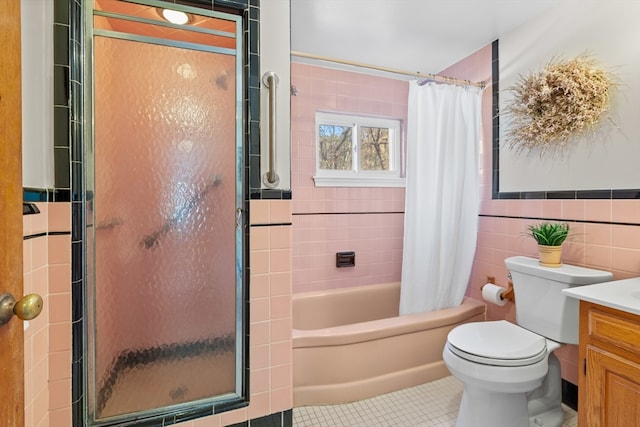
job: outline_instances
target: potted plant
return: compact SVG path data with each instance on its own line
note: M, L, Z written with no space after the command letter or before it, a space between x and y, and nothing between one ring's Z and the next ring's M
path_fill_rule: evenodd
M562 244L566 239L569 233L570 228L568 223L562 223L542 222L528 226L528 235L534 238L538 244L539 256L540 264L549 267L559 267L562 265L561 260L561 254Z

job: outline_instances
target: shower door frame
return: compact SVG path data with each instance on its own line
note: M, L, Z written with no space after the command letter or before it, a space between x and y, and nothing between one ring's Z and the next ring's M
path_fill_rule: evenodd
M229 8L238 11L237 15L154 0L122 0L130 3L158 7L168 7L190 13L229 20L233 16L236 23L236 91L235 99L236 119L236 169L235 173L236 181L235 202L237 217L236 241L235 326L235 393L227 394L152 410L142 416L138 413L134 414L136 421L146 425L162 425L183 421L247 406L249 389L248 366L248 294L249 266L248 187L248 120L246 116L248 97L248 73L243 73L248 64L248 59L244 53L247 41L244 37L248 26L246 9L239 8L238 2L230 2ZM120 416L97 422L89 409L95 406L88 401L95 396L95 391L88 392L95 382L90 379L89 358L94 356L89 329L93 324L89 308L96 305L88 299L94 298L95 291L89 289L95 282L95 268L89 266L95 259L93 252L86 247L95 243L93 211L91 207L94 180L89 178L94 166L94 118L93 41L95 36L105 36L99 29L96 33L93 28L94 10L94 0L88 0L84 6L83 24L84 36L84 66L83 79L84 95L82 112L85 118L83 153L83 207L80 217L74 220L77 226L83 228L83 257L84 261L83 274L85 285L82 295L83 314L82 321L82 363L80 369L74 366L73 376L82 375L82 379L74 378L74 395L81 398L74 403L74 425L102 426L119 425L124 422L131 423L132 417ZM155 43L173 47L193 49L189 43L165 40L165 43L145 37L128 34L116 38L145 43ZM230 53L224 48L201 50L220 53ZM74 346L80 344L74 339Z

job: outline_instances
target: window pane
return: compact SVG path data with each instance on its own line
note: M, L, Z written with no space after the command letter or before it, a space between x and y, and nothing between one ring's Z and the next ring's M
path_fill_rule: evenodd
M319 124L320 160L319 158L320 169L335 170L352 170L352 127L348 126L332 125Z
M361 155L360 168L364 170L372 171L389 170L389 128L365 127L361 127L360 144L361 144L360 151Z

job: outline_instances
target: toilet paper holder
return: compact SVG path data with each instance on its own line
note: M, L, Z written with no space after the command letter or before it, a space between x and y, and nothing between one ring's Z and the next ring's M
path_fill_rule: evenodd
M515 302L515 295L513 287L513 283L510 279L508 282L508 286L507 290L502 293L501 297L503 300L507 300L513 303ZM489 276L487 278L487 283L495 284L495 277ZM484 284L480 287L481 291L484 286Z

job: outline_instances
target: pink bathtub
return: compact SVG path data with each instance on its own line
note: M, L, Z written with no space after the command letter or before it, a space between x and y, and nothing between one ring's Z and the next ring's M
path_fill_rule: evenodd
M332 404L354 401L421 384L450 375L442 360L442 351L449 331L461 323L485 320L485 304L466 298L460 306L433 312L398 316L400 283L392 283L335 290L302 293L293 295L293 406Z

